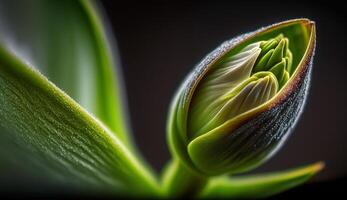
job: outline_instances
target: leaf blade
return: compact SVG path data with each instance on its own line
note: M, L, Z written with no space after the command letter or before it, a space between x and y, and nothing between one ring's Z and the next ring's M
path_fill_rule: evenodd
M39 1L23 1L19 2L11 1L5 1L1 6L3 11L1 16L4 26L0 39L7 41L11 37L10 45L17 51L24 55L27 61L29 59L41 72L76 101L89 111L95 115L101 120L128 146L133 146L127 119L125 99L119 66L117 62L114 49L109 44L111 39L109 34L106 38L106 31L101 20L100 14L97 10L93 1L84 0L74 1L65 0L59 1ZM5 14L8 9L9 13Z
M310 165L289 170L280 172L271 173L256 175L251 175L243 177L229 178L223 177L212 180L207 187L200 195L200 197L205 198L213 197L224 198L247 198L262 198L270 196L284 191L292 188L303 183L321 170L324 166L323 162L318 162Z
M152 175L115 135L68 96L34 69L17 59L13 52L9 52L0 45L0 130L6 129L19 146L26 147L26 151L30 151L30 156L39 158L51 171L65 179L70 183L79 185L81 183L114 193L123 194L127 191L135 189L139 192L131 195L154 195L158 194L156 180ZM5 132L1 131L1 138Z

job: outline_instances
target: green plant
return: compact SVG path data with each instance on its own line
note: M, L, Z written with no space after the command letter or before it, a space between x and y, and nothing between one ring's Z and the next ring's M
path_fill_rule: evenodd
M298 19L282 22L233 39L224 43L205 58L190 74L179 89L173 101L168 122L168 138L173 157L160 178L141 157L132 141L126 121L126 115L119 73L101 19L91 2L84 0L74 0L25 2L37 11L23 19L9 18L10 24L17 30L14 34L29 44L33 65L9 41L8 34L1 32L0 59L0 99L1 163L13 162L29 171L43 170L53 181L68 185L79 191L130 196L173 197L186 196L199 197L250 198L270 196L303 183L322 168L323 164L319 162L308 166L281 172L246 176L230 176L238 173L248 171L264 162L280 147L290 133L302 110L306 99L315 44L315 24L307 19ZM60 14L59 9L64 9L64 15ZM9 158L3 152L12 153ZM19 13L21 6L15 5Z

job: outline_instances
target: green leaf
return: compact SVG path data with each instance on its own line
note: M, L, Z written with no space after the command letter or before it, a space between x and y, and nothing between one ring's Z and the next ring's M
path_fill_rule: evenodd
M130 146L129 130L128 128L125 111L126 107L122 87L121 73L115 56L117 52L112 52L109 45L113 38L107 37L99 15L93 5L93 2L85 0L72 1L70 0L48 1L44 0L26 1L20 1L6 0L1 2L0 21L0 40L4 40L11 48L20 53L22 57L29 61L54 83L76 101L106 124L127 146Z
M34 69L27 64L20 61L14 53L1 46L0 47L0 139L9 138L19 148L28 155L32 157L67 184L84 188L92 188L97 191L106 191L119 194L140 195L154 195L158 192L156 180L142 164L111 131L63 92ZM26 161L16 160L25 166ZM15 157L15 151L7 157ZM6 158L0 158L1 161Z
M243 198L261 198L270 196L284 191L290 189L303 183L306 181L322 169L324 165L321 161L307 166L289 170L280 172L275 172L257 175L251 175L240 177L233 177L229 178L225 177L217 178L211 180L205 190L201 193L200 197L207 198L211 197L224 198L234 198L238 199Z

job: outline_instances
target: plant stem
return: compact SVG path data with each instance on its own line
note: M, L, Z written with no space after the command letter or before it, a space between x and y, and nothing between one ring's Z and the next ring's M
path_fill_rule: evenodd
M167 196L171 198L186 197L195 197L206 185L208 181L208 177L201 175L185 166L178 160L172 160L168 165L164 172L163 178L164 194L169 195Z

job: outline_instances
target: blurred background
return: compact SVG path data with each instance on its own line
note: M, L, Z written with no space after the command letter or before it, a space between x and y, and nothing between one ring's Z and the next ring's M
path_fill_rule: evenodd
M346 59L347 31L346 7L341 3L332 1L322 2L284 1L269 2L263 1L211 1L197 2L187 1L183 2L161 1L130 2L121 4L107 0L103 0L102 4L110 20L112 29L117 38L128 98L132 124L136 141L145 157L158 171L169 160L170 156L166 142L165 126L169 104L175 91L186 75L204 56L215 48L222 42L243 33L255 30L260 27L288 19L304 17L315 21L317 26L317 46L312 77L312 83L308 101L304 112L294 132L280 151L265 164L253 172L260 172L284 169L321 160L326 163L326 168L312 180L327 183L333 188L338 184L346 183L345 178L347 174L347 129L346 124L347 80L345 75L347 71Z
M332 1L324 2L282 1L195 1L128 1L120 3L112 0L103 0L98 2L103 9L105 18L109 21L110 33L116 37L121 66L123 73L130 113L130 119L135 139L140 151L158 173L171 157L166 141L166 126L167 114L170 102L176 90L190 70L206 55L224 41L241 34L281 21L296 18L304 17L315 21L317 28L317 46L313 69L311 89L305 110L294 132L280 151L270 160L252 173L281 170L318 161L326 162L326 168L314 178L312 182L281 195L285 197L295 196L299 193L316 194L340 191L347 182L347 129L346 125L347 79L345 75L347 71L346 59L347 29L347 20L346 7L341 3ZM0 181L3 185L7 181ZM31 177L27 178L30 184Z

